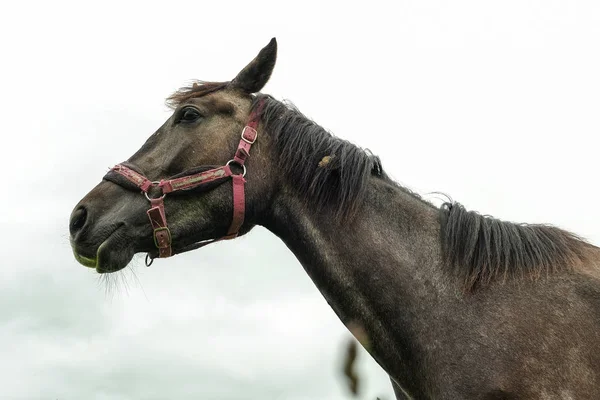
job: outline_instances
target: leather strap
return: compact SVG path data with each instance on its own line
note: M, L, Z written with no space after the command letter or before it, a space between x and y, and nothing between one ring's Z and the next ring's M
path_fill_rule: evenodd
M240 142L237 149L236 153L234 156L233 160L240 165L244 165L246 158L249 156L250 148L255 141L257 137L257 131L252 127L247 125L243 129Z
M233 195L233 212L232 221L225 239L231 239L237 237L240 229L243 224L245 217L245 178L241 175L232 175Z
M169 180L161 180L158 186L162 189L163 193L170 193L179 190L189 189L221 179L231 176L232 174L229 166L223 166L218 168L191 175Z
M153 231L153 238L160 258L169 257L175 254L196 249L217 241L231 239L237 237L245 219L245 177L246 170L245 163L250 154L250 149L257 138L257 129L264 104L262 99L251 114L247 124L242 131L240 140L233 159L223 166L198 173L176 178L152 182L143 175L121 164L115 166L111 170L121 175L138 187L147 197L151 204L150 208L147 212ZM172 237L167 222L164 204L164 198L166 194L181 190L194 188L221 180L224 182L230 176L232 180L233 202L233 212L231 224L225 236L218 239L213 239L191 244L174 252L172 248ZM154 185L162 191L162 196L158 198L149 198L148 192ZM234 174L230 167L230 163L236 163L244 169L242 174ZM146 256L146 265L150 265L154 259L150 253Z
M120 164L112 168L113 170L126 178L131 182L141 189L143 192L147 192L153 183L144 176L129 168L121 164Z
M172 255L171 242L171 235L167 224L164 206L164 197L162 197L150 200L151 204L151 208L147 212L153 231L153 236L155 244L159 252L159 257L164 258Z

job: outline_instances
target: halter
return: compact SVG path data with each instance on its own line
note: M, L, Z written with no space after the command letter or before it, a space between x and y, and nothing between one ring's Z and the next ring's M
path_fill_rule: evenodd
M118 164L110 170L122 176L139 188L150 203L150 208L147 212L153 231L153 239L158 251L158 258L165 258L180 253L196 249L217 241L236 238L245 219L245 181L246 169L245 162L249 154L250 148L257 138L257 129L261 111L265 102L261 100L257 107L251 113L248 121L241 134L241 138L236 151L234 157L222 166L204 171L166 180L151 181L143 175L122 164ZM232 178L233 200L233 214L231 224L226 235L220 238L197 242L179 249L175 252L172 248L172 238L167 223L164 204L164 198L168 193L200 187L212 183L222 183L228 178ZM158 188L162 194L158 197L149 197L150 188ZM231 169L231 164L235 164L242 168L242 174L234 174ZM145 262L147 266L151 265L155 257L148 253Z

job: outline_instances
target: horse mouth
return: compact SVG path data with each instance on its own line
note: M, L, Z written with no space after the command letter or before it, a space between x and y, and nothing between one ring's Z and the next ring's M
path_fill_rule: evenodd
M126 267L133 257L134 253L133 249L129 244L131 241L127 239L122 228L124 225L120 224L100 243L95 252L80 251L74 243L72 243L72 248L74 256L77 262L86 267L95 269L99 274L116 272Z
M82 255L73 250L74 256L76 260L77 261L82 265L89 268L93 268L96 269L97 265L97 257L90 258Z

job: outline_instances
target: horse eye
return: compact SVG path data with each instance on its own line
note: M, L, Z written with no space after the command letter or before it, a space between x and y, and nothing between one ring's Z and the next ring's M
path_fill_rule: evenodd
M182 122L189 123L197 121L202 115L195 108L189 107L184 109L183 109L180 115L179 121L177 122Z

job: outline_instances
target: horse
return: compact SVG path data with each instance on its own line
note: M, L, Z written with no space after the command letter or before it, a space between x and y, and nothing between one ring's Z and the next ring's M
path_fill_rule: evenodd
M117 272L128 265L136 253L146 253L146 264L221 241L244 236L259 224L282 240L293 253L341 321L390 377L397 399L600 399L600 249L577 235L552 225L508 222L470 210L450 199L438 207L388 177L378 156L328 132L288 102L282 102L261 91L270 78L278 55L275 37L231 81L198 81L177 90L165 100L174 112L128 160L114 166L74 208L69 220L70 240L75 260L101 274Z

